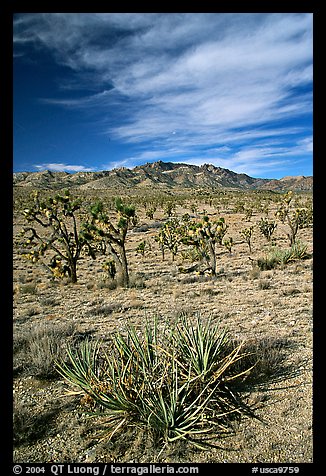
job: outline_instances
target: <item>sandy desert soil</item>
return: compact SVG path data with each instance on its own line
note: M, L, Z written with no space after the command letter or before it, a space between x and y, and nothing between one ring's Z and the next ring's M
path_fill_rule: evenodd
M130 231L127 238L127 251L131 274L132 288L112 288L104 278L101 260L82 259L78 269L79 280L76 284L52 281L44 269L22 258L18 248L14 246L14 305L13 309L14 351L14 462L194 462L278 462L309 463L312 459L312 257L262 272L255 265L255 260L264 254L268 246L264 237L255 228L251 255L239 232L246 226L257 223L262 215L256 212L248 223L242 213L217 213L213 208L203 205L212 217L224 216L229 227L226 237L232 236L234 243L231 254L223 247L218 247L218 272L216 278L179 273L180 256L173 262L168 252L164 261L154 239L164 215L158 210L154 221L146 218L143 210L139 212L140 221L136 229ZM127 319L140 329L146 317L157 315L163 320L173 320L182 312L193 314L199 312L203 319L212 315L213 321L227 327L234 337L241 339L273 338L283 343L284 367L291 366L296 369L295 375L276 383L271 383L266 391L254 391L251 400L265 403L257 412L263 421L246 419L241 422L232 436L214 442L219 446L206 451L195 449L183 443L165 448L153 448L150 442L130 428L130 433L119 439L108 442L101 441L93 435L97 425L96 420L87 418L85 409L78 396L66 396L68 385L57 375L44 379L38 375L36 357L30 342L42 329L53 330L63 345L73 337L90 335L106 339L112 332L122 329ZM279 223L274 234L277 246L287 248L286 225ZM298 239L308 245L307 251L312 254L312 227L299 230ZM143 257L134 251L142 240L146 240L150 245ZM14 238L23 224L23 217L16 211L14 222ZM175 212L179 215L190 209L180 209Z

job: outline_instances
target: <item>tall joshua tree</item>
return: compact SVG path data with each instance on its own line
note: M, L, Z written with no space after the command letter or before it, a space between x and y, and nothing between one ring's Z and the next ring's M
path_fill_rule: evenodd
M100 246L102 251L108 251L112 257L116 265L117 270L121 277L122 285L128 287L129 285L129 276L128 265L125 246L127 233L131 223L135 223L136 218L135 207L131 205L127 205L123 204L121 198L116 198L115 209L117 216L117 222L114 226L107 213L105 212L103 203L101 201L97 201L91 208L92 221L88 227L89 231Z

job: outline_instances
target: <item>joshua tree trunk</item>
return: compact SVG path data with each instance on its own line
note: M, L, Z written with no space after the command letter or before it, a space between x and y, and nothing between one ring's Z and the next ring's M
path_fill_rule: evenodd
M209 264L211 268L213 276L217 275L216 274L216 257L215 248L215 244L209 241L208 246L209 260Z
M129 287L129 279L128 266L127 262L126 253L124 245L122 246L121 247L121 268L122 280L122 284L127 287Z
M128 265L125 248L124 244L118 243L118 241L115 241L115 245L117 249L117 252L113 247L112 245L108 240L107 245L109 251L113 258L120 273L121 279L121 284L126 287L130 286L129 285L129 278Z
M77 281L77 261L73 259L70 263L69 261L70 279L72 283L76 283Z

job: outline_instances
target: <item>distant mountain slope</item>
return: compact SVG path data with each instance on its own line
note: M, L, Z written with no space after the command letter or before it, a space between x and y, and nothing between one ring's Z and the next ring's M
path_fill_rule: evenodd
M254 178L244 174L239 174L227 169L206 164L200 166L159 161L153 163L149 163L130 169L124 167L102 172L79 172L72 174L65 172L52 172L47 170L40 172L24 172L14 173L13 180L14 186L48 189L57 189L75 187L83 189L104 189L114 187L135 187L166 188L170 189L177 188L202 188L214 190L222 188L244 190L264 190L283 191L291 189L297 191L312 191L313 185L313 177L296 176L279 179L264 179Z
M269 180L269 182L262 186L261 189L267 189L277 191L289 190L302 191L313 191L313 176L287 176L277 180Z

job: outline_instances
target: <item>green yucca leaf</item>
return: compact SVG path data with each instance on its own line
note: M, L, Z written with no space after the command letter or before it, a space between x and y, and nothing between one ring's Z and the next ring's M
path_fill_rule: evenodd
M197 314L196 326L193 327L186 316L183 316L180 324L176 326L176 331L175 336L177 345L180 349L180 352L184 359L190 359L193 370L203 379L218 365L221 354L228 340L226 329L221 331L216 327L211 327L211 319L204 325Z
M56 366L59 373L67 380L71 383L80 387L88 393L91 393L91 386L90 382L98 380L98 363L99 341L94 344L86 340L80 347L78 350L73 351L71 347L68 347L67 354L70 362L70 366L65 362L56 362Z

